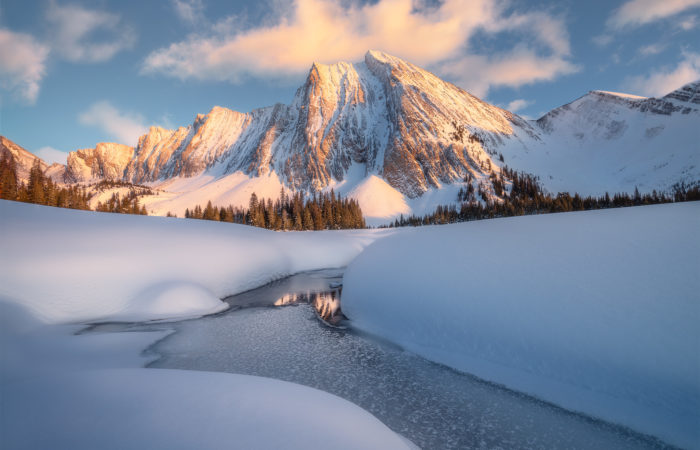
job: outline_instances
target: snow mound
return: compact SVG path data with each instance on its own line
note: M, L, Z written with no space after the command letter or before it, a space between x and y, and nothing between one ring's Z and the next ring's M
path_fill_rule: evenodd
M370 246L351 263L344 276L343 311L358 328L387 339L425 357L568 408L649 433L680 446L696 447L700 439L700 271L700 240L696 239L700 223L700 202L502 219L417 229L387 237Z
M349 192L348 197L353 198L357 200L361 208L366 220L391 218L403 214L410 214L411 210L405 200L404 195L394 188L381 178L375 175L370 175Z
M153 317L170 319L191 317L217 313L227 308L228 304L220 300L204 287L196 284L176 282L166 282L146 289L141 293L136 295L132 301L118 314L112 315L111 320L128 321L136 321L141 320L145 317Z

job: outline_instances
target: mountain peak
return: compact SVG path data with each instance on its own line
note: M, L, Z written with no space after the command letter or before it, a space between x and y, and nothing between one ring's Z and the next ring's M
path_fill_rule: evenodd
M662 98L669 100L674 100L686 103L700 104L700 79L695 81L687 84L671 92Z
M405 62L399 58L379 50L368 50L365 55L365 60L372 59L379 62L388 63Z

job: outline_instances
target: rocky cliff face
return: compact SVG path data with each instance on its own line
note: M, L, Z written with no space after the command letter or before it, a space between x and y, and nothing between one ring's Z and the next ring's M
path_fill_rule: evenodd
M65 176L67 182L89 181L102 180L119 180L125 178L125 171L134 156L134 148L124 145L112 143L98 143L94 149L81 149L74 152L70 152L67 159L67 166Z
M239 171L260 176L274 170L291 189L318 191L334 181L342 181L352 163L363 164L367 175L376 174L387 180L390 185L411 198L419 196L428 189L463 179L468 172L478 178L485 178L499 167L490 161L504 141L537 138L535 129L517 116L489 104L411 64L380 52L369 51L362 63L313 64L304 85L298 89L292 104L268 107L245 114L215 106L207 115L198 115L192 125L174 130L152 127L131 152L127 147L100 143L97 148L71 153L66 176L75 181L103 178L117 178L140 183L180 176L192 176L211 169L221 174Z

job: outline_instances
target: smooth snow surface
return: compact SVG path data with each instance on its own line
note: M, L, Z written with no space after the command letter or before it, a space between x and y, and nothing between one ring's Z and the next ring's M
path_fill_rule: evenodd
M157 195L141 197L140 202L145 205L150 214L163 216L170 212L180 217L184 217L186 208L191 210L198 205L203 207L211 200L213 205L220 207L226 207L230 205L248 208L251 193L256 193L258 198L277 199L283 186L276 174L272 172L258 177L252 177L239 171L231 174L218 177L208 174L202 174L189 178L178 177L156 183L151 183L158 191Z
M383 223L387 221L386 219L392 218L402 214L410 214L411 210L406 201L404 195L392 187L383 179L375 175L371 175L360 183L346 195L357 200L367 221L372 225L376 222Z
M698 447L700 440L700 241L696 238L700 225L700 202L502 219L417 229L378 241L351 263L344 276L343 310L355 326L389 340L430 359L575 410L650 433L676 445Z
M0 295L9 301L20 303L46 322L55 323L122 320L131 321L182 318L214 313L227 307L219 298L260 286L271 281L297 272L327 267L343 267L383 232L366 230L331 232L295 232L281 233L245 226L216 222L77 211L4 201L0 202L0 274Z
M58 448L83 449L118 449L133 448L162 449L211 449L230 448L253 449L317 449L329 447L343 449L409 449L408 444L370 414L349 402L317 390L295 384L265 378L242 375L158 369L113 369L89 371L32 380L15 384L3 394L3 402L8 411L2 423L3 447L17 449Z

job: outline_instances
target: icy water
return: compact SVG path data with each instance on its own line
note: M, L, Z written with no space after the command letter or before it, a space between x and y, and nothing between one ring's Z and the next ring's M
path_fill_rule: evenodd
M164 325L145 325L146 328L175 328L176 332L149 349L162 357L150 367L173 368L238 373L270 377L314 387L349 400L370 412L395 431L407 437L423 449L476 448L571 448L618 449L663 448L664 444L653 438L635 433L627 429L573 413L428 361L396 347L351 330L351 322L339 321L339 290L330 288L342 280L340 271L319 271L299 275L226 299L233 307L224 313L199 319ZM319 320L322 314L342 328L332 327Z

